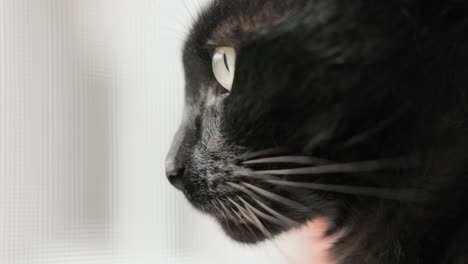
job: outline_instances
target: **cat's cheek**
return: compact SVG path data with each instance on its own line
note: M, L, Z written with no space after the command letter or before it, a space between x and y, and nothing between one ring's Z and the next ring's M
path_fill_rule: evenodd
M336 242L337 238L336 236L326 236L324 235L329 225L329 221L325 218L321 217L310 221L302 227L298 229L290 231L280 237L279 242L280 247L288 259L291 263L302 264L335 264L336 262L331 252L332 250L332 245Z

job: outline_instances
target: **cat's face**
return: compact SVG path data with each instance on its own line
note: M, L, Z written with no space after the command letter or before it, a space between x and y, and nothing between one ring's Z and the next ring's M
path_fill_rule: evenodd
M344 1L242 1L231 1L216 1L201 15L186 43L184 57L186 84L184 118L165 163L169 179L187 198L196 208L215 217L229 235L238 241L251 242L261 240L298 225L315 216L322 215L332 218L337 225L342 214L355 198L341 194L351 192L342 186L350 182L371 186L367 191L371 194L374 182L370 179L355 176L382 169L389 173L402 164L383 160L398 157L403 152L400 135L390 128L397 122L406 125L402 113L409 117L407 104L411 99L407 73L397 60L407 54L394 55L399 48L397 23L387 17L367 16L366 9L357 4L349 5ZM404 138L411 141L411 131ZM387 9L397 8L389 4Z

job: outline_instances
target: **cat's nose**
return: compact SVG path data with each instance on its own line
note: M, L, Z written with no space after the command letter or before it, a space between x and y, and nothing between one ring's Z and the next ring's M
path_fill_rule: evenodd
M167 178L172 185L176 188L182 191L184 190L184 174L187 173L186 169L191 149L193 145L193 131L188 127L193 127L191 120L183 122L177 131L175 135L170 148L166 157L165 164L165 169Z
M166 176L169 181L173 186L179 190L183 191L183 187L182 176L184 172L184 168L179 167L175 166L175 162L168 160L165 165L166 172Z

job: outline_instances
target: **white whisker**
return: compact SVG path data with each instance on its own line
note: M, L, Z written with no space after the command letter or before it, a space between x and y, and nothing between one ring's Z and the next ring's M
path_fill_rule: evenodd
M359 162L345 163L325 165L319 166L307 167L288 169L268 170L258 171L252 172L260 175L266 174L273 175L298 175L319 174L344 173L371 172L381 170L395 169L412 168L414 167L414 164L409 164L407 161L405 165L401 159L391 160L380 160Z
M299 203L279 195L263 189L254 185L243 182L242 184L255 192L269 199L283 204L287 206L298 208L302 208L306 209L308 208Z
M245 217L244 213L246 213L246 209L244 208L236 202L230 198L227 199L238 209L241 214L241 215ZM255 222L251 219L248 217L244 218L253 224L255 224Z
M249 171L237 171L233 173L233 176L237 177L243 177L254 178L263 180L267 179L276 180L281 178L281 176L279 175L273 176L275 175L261 174L257 173L259 172Z
M215 204L217 203L213 203L215 207L220 213L226 224L228 223L228 217L232 219L234 219L235 218L231 215L229 213L227 209L221 202L219 199L216 199L216 200L221 206L221 208L220 208Z
M287 263L292 263L292 261L284 251L283 253L283 251L274 240L274 238L272 234L268 231L255 214L248 208L246 208L253 219L256 223L257 228L269 239L285 259Z
M223 205L222 208L219 208L213 201L213 204L218 212L219 212L222 218L222 219L226 225L227 228L231 230L232 230L232 228L229 224L228 217L232 220L236 220L235 219L227 210ZM219 204L222 205L219 199L216 199ZM235 225L238 227L240 226L234 221Z
M271 233L267 230L258 218L249 208L246 208L247 212L250 216L250 217L257 227L267 238L272 239L273 239L273 237Z
M257 215L268 221L277 225L284 226L284 223L274 217L271 216L264 213L257 209L249 203L242 198L243 197L238 196L238 198L243 204L246 208L249 208Z
M262 199L261 198L245 187L234 183L227 183L243 192L249 196L261 207L275 217L290 226L296 227L300 225L299 223L293 220L274 210L270 207L260 201Z
M298 227L300 224L297 222L272 209L272 208L266 205L260 201L256 199L255 198L255 202L260 205L263 209L267 211L271 214L275 216L277 218L288 224L290 226L294 227Z
M238 221L233 221L236 226L240 229L242 229L242 226L239 224L242 223L246 229L250 232L253 237L256 237L256 235L254 231L251 228L248 222L246 222L246 220L250 222L254 221L253 220L251 221L242 214L242 209L241 211L240 206L231 199L229 199L232 204L239 209L239 212L243 215L241 215L238 213L233 209L232 209L229 211L237 217L232 219L237 219L240 223L236 222ZM224 205L222 206L225 208L226 208Z
M245 217L245 213L244 215L240 210L241 215L238 213L233 209L231 211L236 215L238 219L245 227L252 236L252 237L256 237L257 236L255 232L254 232L250 226L250 224L244 220L247 219L247 220L249 219ZM234 222L236 226L240 229L242 228L240 224L236 222Z
M385 199L407 201L412 201L416 202L424 200L422 195L421 195L420 191L413 189L394 189L374 187L356 186L337 185L329 184L323 184L303 182L277 181L275 180L268 180L266 181L274 184L298 188L302 188L321 191L326 191L346 194L368 196Z
M244 160L248 160L252 158L255 158L260 156L264 156L278 154L287 151L287 149L283 147L272 147L274 148L270 148L257 151L249 153L247 153L241 156L240 159Z
M323 159L313 157L305 156L276 156L278 157L273 157L265 158L250 160L242 162L243 165L261 164L270 163L291 163L300 164L319 165L328 164L331 162L330 161Z

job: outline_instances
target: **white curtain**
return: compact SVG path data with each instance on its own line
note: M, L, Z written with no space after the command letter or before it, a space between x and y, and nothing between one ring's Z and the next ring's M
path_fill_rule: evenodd
M132 263L285 263L277 249L268 243L253 247L242 246L230 241L212 220L192 209L182 195L169 185L164 174L164 157L181 116L183 93L183 79L181 59L181 45L192 19L206 0L0 0L0 264L31 263Z

